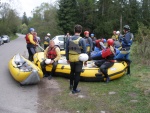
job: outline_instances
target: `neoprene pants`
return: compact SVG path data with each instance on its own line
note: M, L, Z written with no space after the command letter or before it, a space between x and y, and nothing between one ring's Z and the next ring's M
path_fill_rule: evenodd
M80 74L82 70L83 62L79 61L77 62L70 62L71 71L70 74L70 85L74 86L73 87L73 90L76 90L79 82L80 80Z
M27 47L29 56L28 59L31 61L33 61L33 56L36 52L36 48L32 47Z
M114 62L111 62L107 61L103 63L100 67L101 72L104 74L105 78L108 78L108 67L109 69L112 65L113 67Z

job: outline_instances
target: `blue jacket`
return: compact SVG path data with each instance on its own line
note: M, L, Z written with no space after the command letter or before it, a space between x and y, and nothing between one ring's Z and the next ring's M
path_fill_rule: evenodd
M86 43L84 39L82 37L79 41L79 45L82 49L81 48L81 53L86 53ZM69 60L69 39L68 39L66 43L66 59ZM73 35L75 36L69 37L73 39L71 40L76 40L81 36L77 35Z
M122 39L122 48L130 48L130 47L132 44L132 39L130 31L129 33L128 31Z

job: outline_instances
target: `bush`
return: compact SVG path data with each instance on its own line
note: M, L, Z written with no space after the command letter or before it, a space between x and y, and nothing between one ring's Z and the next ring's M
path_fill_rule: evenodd
M135 57L139 58L144 61L150 62L149 60L150 58L150 50L149 52L150 44L150 29L146 27L141 23L138 23L138 32L135 36L135 40L134 41L135 43L133 47L132 52L133 56L137 56Z

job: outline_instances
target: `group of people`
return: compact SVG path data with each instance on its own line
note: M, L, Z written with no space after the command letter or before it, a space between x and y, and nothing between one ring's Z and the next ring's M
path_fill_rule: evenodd
M47 33L47 34L44 39L44 59L41 63L41 67L45 77L48 77L50 79L53 77L51 76L55 74L55 70L59 59L60 59L60 50L58 46L55 46L55 44L53 40L50 40L50 33ZM27 33L25 37L27 45L27 51L28 49L29 58L27 58L31 61L33 61L33 57L36 52L36 47L39 46L41 41L40 42L40 38L38 38L37 33L36 33L34 28L30 28L29 31L28 35ZM48 64L53 64L53 68L51 72L52 73L48 73L46 70L46 65ZM46 59L51 59L51 61L47 63Z
M65 39L65 48L67 63L70 64L71 71L70 74L70 85L69 87L73 94L77 93L81 92L80 91L77 87L80 80L80 75L82 71L83 64L86 65L86 62L81 61L79 60L79 56L81 53L85 53L89 55L89 59L87 60L91 60L90 54L94 49L96 47L100 48L102 51L102 60L98 60L98 61L94 63L99 67L101 72L103 73L105 78L106 78L106 82L110 81L107 70L114 64L115 60L123 60L128 61L129 64L130 64L129 54L130 54L130 48L132 44L132 39L133 35L131 35L130 31L130 27L127 25L124 26L124 35L121 36L121 38L119 34L116 35L120 38L113 37L107 40L105 39L96 39L96 38L92 32L91 37L89 35L89 31L85 31L84 34L85 37L83 38L80 36L82 32L82 26L77 24L74 28L74 35L70 37L68 33L68 38ZM50 33L48 33L44 41L44 46L45 52L44 50L44 55L45 61L44 59L41 63L42 70L44 74L44 76L49 78L50 79L54 76L56 67L61 56L60 53L60 47L56 46L54 41L49 38L50 37ZM34 48L37 44L38 46L37 42L34 41L34 37L33 32L34 34L34 29L30 27L30 33L28 34L28 38L26 39L28 52L29 52L29 60L33 61L33 56L36 52ZM120 52L117 56L116 54L115 47L115 42L119 40L120 46ZM53 66L51 73L47 72L45 68L47 64L52 64ZM128 70L127 74L130 74L130 65L129 66L128 64ZM103 44L107 42L107 45ZM48 59L52 59L49 62Z
M108 75L108 68L109 68L114 65L115 61L117 60L126 61L128 64L128 69L127 74L130 74L130 65L131 61L129 58L130 50L132 43L133 38L133 34L131 32L130 34L130 29L129 25L125 25L123 28L124 35L120 35L120 32L115 32L113 33L117 36L113 37L113 36L109 39L106 42L106 39L96 39L92 33L90 38L89 35L89 31L85 31L84 34L85 37L83 39L80 35L82 32L82 26L80 25L76 25L74 29L75 33L74 36L70 37L66 43L66 58L71 67L70 78L70 89L74 89L72 91L72 93L77 93L81 91L77 89L77 87L80 79L80 75L82 70L83 62L81 61L79 61L78 57L81 53L85 53L89 55L89 60L91 60L90 58L90 54L93 50L95 46L96 47L102 50L102 59L95 62L95 65L97 65L102 73L103 73L107 83L111 80L110 79ZM114 48L119 48L120 52L116 55L116 49ZM83 63L86 65L86 62ZM106 45L103 43L107 43Z

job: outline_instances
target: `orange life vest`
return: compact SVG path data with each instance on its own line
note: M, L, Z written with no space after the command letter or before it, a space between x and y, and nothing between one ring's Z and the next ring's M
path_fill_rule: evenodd
M53 60L54 59L58 56L57 55L55 48L56 50L56 46L52 48L49 47L48 50L47 58L48 56L48 58Z
M26 34L25 39L27 44L31 43L28 36L30 35L28 34ZM36 42L37 42L37 40L35 36L33 36L33 41Z
M111 55L113 55L113 53L110 48L105 48L107 49L103 49L102 52L102 58L105 58Z

